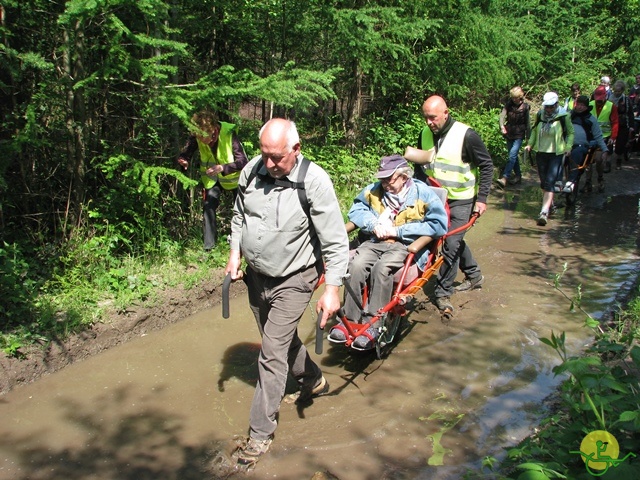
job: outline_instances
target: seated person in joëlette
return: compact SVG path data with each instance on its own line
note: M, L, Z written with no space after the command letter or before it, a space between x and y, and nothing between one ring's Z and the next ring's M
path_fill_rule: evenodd
M370 238L359 245L349 267L349 275L346 281L351 288L345 290L344 313L348 320L364 323L390 301L393 291L394 273L403 267L408 252L407 247L421 236L436 238L447 233L448 219L444 205L433 189L423 182L413 178L413 170L401 154L382 157L376 177L380 180L365 187L355 199L348 213L348 219ZM363 334L355 338L352 344L353 348L365 350L373 347L378 331L372 326ZM336 344L346 342L348 332L341 322L333 327L328 339ZM427 260L428 248L424 247L415 256L418 267L423 269ZM367 281L369 286L368 305L362 305L362 291Z

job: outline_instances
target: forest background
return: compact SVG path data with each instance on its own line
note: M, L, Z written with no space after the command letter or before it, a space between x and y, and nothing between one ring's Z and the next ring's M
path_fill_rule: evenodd
M356 0L69 0L1 0L0 13L0 350L18 357L26 344L43 343L100 321L106 310L152 300L160 289L180 283L187 288L226 263L228 249L224 243L205 258L202 251L201 205L196 171L181 172L173 163L187 136L191 114L205 106L218 110L224 119L236 123L249 158L257 152L257 130L272 115L295 119L303 140L303 154L328 170L345 212L356 192L368 183L380 157L414 145L424 123L418 107L430 93L444 95L455 116L481 133L498 169L505 163L506 151L498 127L498 113L511 87L521 84L533 106L547 89L568 97L570 83L579 82L590 93L602 74L631 83L640 66L640 20L638 0L597 1L417 0L376 1ZM222 217L228 220L230 200L221 206ZM223 221L222 238L229 230Z

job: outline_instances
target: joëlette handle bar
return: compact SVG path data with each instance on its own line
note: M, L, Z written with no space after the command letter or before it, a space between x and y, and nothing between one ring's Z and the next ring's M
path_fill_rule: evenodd
M469 222L453 230L449 231L442 237L441 238L443 239L450 236L458 234L467 230L473 226L480 215L476 212L473 212L470 218Z
M323 328L321 327L321 323L323 315L323 310L321 309L318 313L316 325L315 351L315 353L319 355L323 353Z
M228 273L225 277L222 288L222 314L223 318L227 319L230 315L229 310L229 293L230 285L232 281L231 275Z

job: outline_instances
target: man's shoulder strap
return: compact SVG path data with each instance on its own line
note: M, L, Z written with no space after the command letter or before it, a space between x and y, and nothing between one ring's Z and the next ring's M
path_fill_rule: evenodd
M303 156L299 168L300 168L298 176L299 182L294 182L284 179L278 179L274 178L269 175L260 175L261 179L268 182L284 188L292 188L297 190L300 203L308 217L310 213L310 208L304 182L307 172L311 163L312 162ZM255 163L247 179L247 188L258 175L259 168L264 164L262 159Z

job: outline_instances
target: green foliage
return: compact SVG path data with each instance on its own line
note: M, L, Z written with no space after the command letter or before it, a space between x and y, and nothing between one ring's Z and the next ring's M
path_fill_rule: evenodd
M494 109L471 110L461 111L457 119L468 125L472 128L477 131L485 144L494 162L494 165L500 169L506 164L507 156L505 141L501 134L499 127L499 115L501 109L493 108ZM452 114L456 117L456 111Z
M31 267L27 256L17 244L9 244L5 242L0 248L0 297L2 301L0 305L0 316L5 324L3 328L18 324L23 316L31 314L28 307L31 298L37 293L38 283L30 271Z
M509 458L502 466L502 470L525 469L528 476L521 474L515 478L538 478L534 475L546 475L540 478L586 478L585 465L574 452L588 433L597 430L607 430L618 440L621 452L635 452L640 448L640 424L638 410L640 399L639 379L640 375L640 333L638 310L640 291L630 303L627 311L620 314L613 329L603 331L594 320L585 322L585 327L591 324L595 337L593 344L579 356L570 356L567 351L565 333L557 335L552 332L550 338L539 338L542 343L552 348L559 356L561 363L553 368L554 375L566 375L567 379L561 386L558 399L561 403L557 412L543 421L538 432L507 452ZM640 468L637 463L624 464L630 478L637 478ZM555 277L554 288L560 292L560 282L567 266L562 272ZM571 305L583 311L578 300ZM617 474L622 475L621 470L616 470Z
M549 88L564 93L575 80L588 92L602 75L627 76L638 68L637 1L599 2L592 0L506 2L411 0L387 2L296 0L226 0L167 2L155 0L82 1L7 0L3 4L6 20L0 27L1 79L0 100L0 205L3 221L1 240L3 332L18 335L6 343L9 352L19 351L19 339L49 327L55 332L69 331L99 319L105 300L118 305L152 298L151 290L163 284L148 272L167 260L183 261L201 246L200 205L196 189L197 171L177 171L172 164L184 140L193 111L207 106L236 122L249 155L257 152L257 128L270 116L290 116L301 126L305 154L323 166L333 178L344 212L357 192L372 180L380 157L413 146L424 124L418 105L431 93L443 94L457 117L480 133L499 169L506 160L505 144L498 130L498 109L509 88L520 83L533 101ZM620 332L621 339L634 334Z

